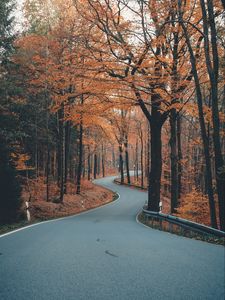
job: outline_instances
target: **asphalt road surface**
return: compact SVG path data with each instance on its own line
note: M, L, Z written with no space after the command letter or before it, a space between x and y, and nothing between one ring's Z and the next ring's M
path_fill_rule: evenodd
M40 224L5 236L0 237L0 300L45 300L112 299L128 300L157 299L203 299L224 299L224 247L203 242L189 239L147 228L136 222L136 216L146 199L146 193L144 192L112 184L112 177L99 180L96 182L120 193L120 199L113 203L80 215Z

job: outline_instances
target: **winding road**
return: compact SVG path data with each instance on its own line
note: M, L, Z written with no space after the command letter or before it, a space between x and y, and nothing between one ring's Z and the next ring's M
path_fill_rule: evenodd
M146 200L146 193L126 187L114 185L113 176L95 181L99 184L119 193L120 197L117 201L97 209L75 216L43 223L0 237L0 300L80 300L97 300L104 299L121 300L180 299L224 300L224 247L190 239L151 229L136 222L136 215Z

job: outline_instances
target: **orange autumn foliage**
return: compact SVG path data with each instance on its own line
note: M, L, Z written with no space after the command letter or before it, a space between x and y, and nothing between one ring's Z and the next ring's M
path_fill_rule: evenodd
M205 195L201 192L195 189L193 189L190 193L186 194L181 197L179 206L177 209L177 215L182 218L207 225L210 226L209 209L209 207L207 195Z

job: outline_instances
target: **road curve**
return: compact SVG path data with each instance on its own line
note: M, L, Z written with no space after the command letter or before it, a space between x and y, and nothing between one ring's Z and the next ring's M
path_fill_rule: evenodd
M147 228L136 222L136 216L146 198L146 193L144 192L113 184L112 176L95 182L120 193L120 199L113 203L77 216L38 225L0 238L0 299L5 300L71 300L99 300L104 299L121 300L180 299L224 300L224 247L203 242L189 239Z

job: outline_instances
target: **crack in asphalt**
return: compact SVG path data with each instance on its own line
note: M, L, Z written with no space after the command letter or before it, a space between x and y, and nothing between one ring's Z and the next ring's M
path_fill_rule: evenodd
M105 253L113 257L119 258L118 257L118 256L112 253L107 250L106 249Z

